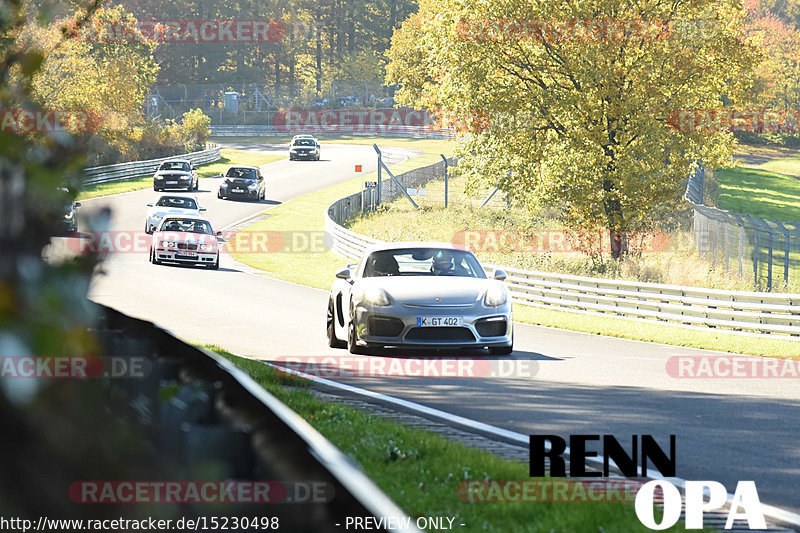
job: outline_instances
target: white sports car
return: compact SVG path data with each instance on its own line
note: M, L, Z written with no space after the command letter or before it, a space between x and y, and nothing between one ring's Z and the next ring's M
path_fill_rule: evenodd
M191 216L168 216L163 219L153 235L149 258L151 263L158 264L165 262L184 263L207 266L212 269L219 269L219 244L218 239L220 232L214 233L211 224L203 218Z
M179 216L186 215L200 216L200 212L206 211L206 207L200 207L196 197L192 196L172 195L161 195L157 202L146 204L151 208L147 211L145 226L145 232L151 234L160 223L164 217L172 215Z
M348 347L351 353L369 353L372 349L388 347L405 347L443 349L458 348L488 348L490 354L507 355L513 351L513 326L511 302L502 280L507 276L499 269L489 279L476 257L470 252L446 243L389 243L369 247L359 263L339 271L330 292L327 314L327 333L329 345L333 347Z

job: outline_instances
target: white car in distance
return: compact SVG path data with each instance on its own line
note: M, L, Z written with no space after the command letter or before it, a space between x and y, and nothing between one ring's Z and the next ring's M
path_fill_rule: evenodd
M183 195L161 195L155 203L148 203L147 206L150 207L146 215L145 232L149 234L153 233L165 216L182 216L189 215L200 216L200 213L206 211L206 208L200 206L196 197Z

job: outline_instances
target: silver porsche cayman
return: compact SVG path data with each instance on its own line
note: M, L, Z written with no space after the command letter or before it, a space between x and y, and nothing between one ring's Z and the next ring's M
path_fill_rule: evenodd
M436 349L469 348L488 348L490 354L507 355L513 351L512 311L510 298L502 281L507 275L498 269L490 279L475 256L470 252L446 243L385 243L368 247L359 263L339 271L330 292L327 314L327 335L331 347L347 347L351 353L369 353L373 350L388 347Z

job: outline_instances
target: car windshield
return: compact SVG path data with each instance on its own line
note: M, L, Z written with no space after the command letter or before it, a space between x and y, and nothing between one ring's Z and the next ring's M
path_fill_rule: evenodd
M225 176L231 178L248 179L257 179L255 169L245 168L237 168L229 168Z
M165 231L186 232L207 234L212 235L213 233L210 223L204 220L186 219L165 219L162 223L160 231Z
M297 146L315 146L315 141L312 139L298 139L294 141L294 145Z
M159 170L163 171L165 170L182 171L189 172L190 168L189 164L185 162L165 162L160 166Z
M175 196L170 197L161 197L155 206L164 207L174 208L191 209L197 209L197 205L194 199L190 198Z
M367 258L363 277L396 276L456 276L478 278L487 278L475 255L469 252L444 248L407 248L403 249L385 250L374 252Z

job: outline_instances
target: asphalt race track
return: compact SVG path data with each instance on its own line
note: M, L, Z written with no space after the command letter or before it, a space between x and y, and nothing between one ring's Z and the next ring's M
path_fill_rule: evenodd
M669 434L677 434L677 476L688 480L717 480L733 493L738 480L755 480L762 502L800 513L800 392L797 379L677 379L666 374L666 360L675 355L716 355L712 352L636 342L518 324L515 331L515 351L510 357L493 359L495 366L506 360L519 363L520 374L503 377L347 377L334 379L525 434L613 434L623 442L633 434L652 434L665 448ZM146 253L123 253L113 255L93 282L90 298L131 315L152 320L187 340L218 345L233 352L266 360L290 356L350 357L345 350L328 349L324 332L327 292L266 278L224 256L218 271L187 267L150 265ZM353 164L362 163L367 173L375 169L376 157L370 146L347 147L323 144L323 162L277 162L262 167L267 179L267 202L256 204L216 199L217 179L201 179L199 198L216 231L245 217L307 193L352 178ZM114 230L142 231L147 203L157 196L151 189L83 202L81 217L105 206L112 208ZM266 145L236 148L270 150L279 149Z

